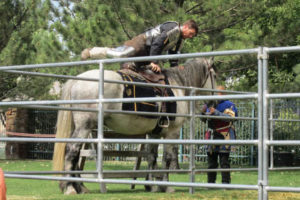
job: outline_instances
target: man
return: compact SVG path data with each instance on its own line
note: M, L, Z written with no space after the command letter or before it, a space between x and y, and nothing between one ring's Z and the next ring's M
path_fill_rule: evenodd
M194 20L189 20L181 25L177 22L170 21L159 25L135 37L130 40L125 42L124 45L116 48L96 47L84 50L81 54L81 58L84 60L88 58L94 58L117 57L128 57L147 56L151 56L160 55L165 52L171 54L175 54L180 53L184 40L188 38L192 38L196 36L198 32L198 26ZM137 67L150 64L153 72L160 72L161 70L160 66L158 65L158 61L153 61L151 62L136 62L135 65ZM178 60L170 60L170 66L178 66Z
M236 139L235 131L232 123L233 119L232 118L238 115L237 108L236 110L235 104L228 100L220 100L215 108L210 106L209 108L205 105L202 110L203 114L217 116L226 116L232 119L208 119L208 127L213 131L207 131L205 135L205 139L228 140ZM207 149L208 169L214 169L218 167L218 157L219 159L221 168L230 168L230 164L229 157L231 149L230 145L223 145L219 146L213 145L207 145ZM222 184L229 184L231 181L230 172L221 172L222 178ZM217 173L215 172L208 172L208 183L216 183L216 177ZM226 89L222 86L219 86L218 89L222 90ZM218 95L222 95L221 91Z

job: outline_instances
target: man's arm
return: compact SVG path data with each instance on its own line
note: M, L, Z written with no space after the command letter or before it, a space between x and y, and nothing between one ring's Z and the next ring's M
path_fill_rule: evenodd
M220 116L224 116L228 117L233 118L238 116L238 113L236 108L234 104L233 105L233 102L231 106L226 108L223 112L221 112L213 107L210 107L208 110L208 111L211 115ZM233 119L231 119L224 119L224 121L229 121Z
M160 35L155 38L154 39L151 45L150 50L150 56L158 55L162 55L161 54L166 43L168 42L168 39L167 32L165 31L160 34ZM156 61L155 63L157 63Z
M150 50L150 56L161 55L161 54L163 50L164 46L168 39L166 32L164 32L159 35L159 36L155 38L151 45ZM150 65L152 66L152 71L157 72L161 72L161 69L158 64L158 61L152 61Z
M179 39L175 47L169 50L168 49L168 54L179 54L182 47L183 40L181 39ZM177 59L173 59L175 60L169 60L170 66L173 67L178 66L179 62L179 60Z

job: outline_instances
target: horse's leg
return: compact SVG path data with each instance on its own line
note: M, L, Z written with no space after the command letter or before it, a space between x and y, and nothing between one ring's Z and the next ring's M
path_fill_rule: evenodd
M76 170L78 169L78 165L77 165L79 158L80 151L82 144L80 143L68 143L66 146L65 165L65 171L69 171ZM82 183L76 182L68 182L67 181L66 186L65 194L74 194L87 192L88 190L84 187ZM90 131L90 129L86 129L85 126L78 126L80 127L76 127L72 135L72 138L86 138L88 134ZM80 175L69 174L65 176L68 177L80 177Z
M157 165L158 149L159 144L147 144L147 152L149 153L147 157L148 166L148 170L152 170L157 169ZM155 187L147 185L145 185L145 190L147 191L151 191L153 192L157 189ZM153 181L154 179L153 175L150 173L148 174L147 175L146 180ZM159 137L160 136L155 136L151 135L151 137L149 134L149 138L154 139L154 138L158 139Z
M180 169L178 159L178 145L164 145L163 158L162 163L163 161L163 166L167 168L168 169Z
M176 144L165 144L163 145L163 149L162 168L165 169L179 169L178 154L178 145ZM171 187L164 186L160 186L159 189L159 191L168 193L175 192L175 191L176 190ZM170 134L165 137L165 139L178 139L177 134L178 136L180 135L176 133L176 134ZM169 175L168 173L164 173L162 180L163 181L169 181Z

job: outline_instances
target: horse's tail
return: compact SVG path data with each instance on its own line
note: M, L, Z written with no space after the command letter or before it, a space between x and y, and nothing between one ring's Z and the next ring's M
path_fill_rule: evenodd
M58 115L56 127L56 138L70 138L72 132L73 132L74 128L74 124L73 120L72 113L71 111L62 111L62 110L58 112ZM65 152L66 143L55 143L53 157L53 170L57 171L61 171L64 170ZM70 100L70 95L71 85L72 87L74 81L71 80L67 81L63 88L62 95L62 100ZM70 105L64 105L64 107L70 107Z

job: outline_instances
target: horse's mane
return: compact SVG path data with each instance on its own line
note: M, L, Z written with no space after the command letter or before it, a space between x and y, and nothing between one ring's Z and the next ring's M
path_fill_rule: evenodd
M208 67L205 67L210 64L210 61L204 58L196 58L192 59L188 59L182 66L185 68L179 67L172 67L168 69L163 70L167 76L168 77L174 79L177 83L181 83L184 86L192 86L199 87L203 86L201 85L204 80L205 79L208 72Z

